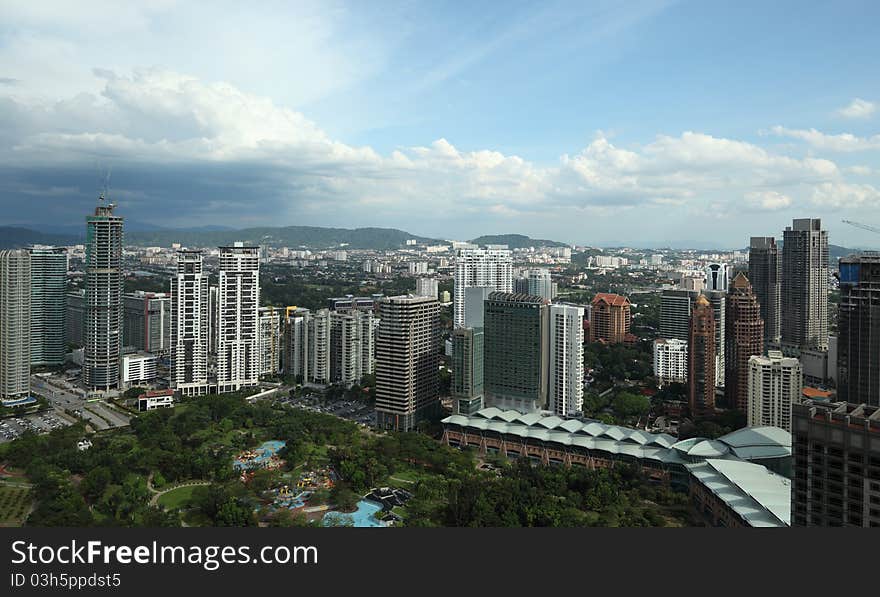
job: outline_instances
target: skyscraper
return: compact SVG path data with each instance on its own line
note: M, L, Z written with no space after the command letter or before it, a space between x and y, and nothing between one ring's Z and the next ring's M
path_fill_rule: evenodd
M715 339L716 335L713 308L706 296L701 295L696 299L691 319L688 346L688 382L690 415L695 416L713 412L715 408L715 392L716 362Z
M791 498L791 526L835 526L880 527L880 442L876 441L880 433L880 407L862 404L839 403L826 405L806 401L793 406L792 437L793 476Z
M451 393L453 400L453 409L456 414L469 415L473 414L483 407L484 380L484 336L483 327L473 328L460 327L453 330L452 335L452 368Z
M839 263L841 295L838 314L837 372L838 378L838 399L855 404L864 403L880 407L880 253L865 253L841 258Z
M93 215L87 218L86 258L85 265L85 318L83 364L82 375L84 384L94 390L106 390L118 387L120 376L120 363L123 341L123 218L113 214L114 204L105 204L102 194Z
M435 278L418 278L416 281L416 290L415 294L418 296L426 296L437 299L438 297L438 280Z
M279 374L281 370L281 353L282 347L281 310L271 307L260 307L258 312L259 324L259 375L272 376Z
M330 378L332 383L340 383L348 387L360 382L364 376L374 372L375 364L374 330L377 320L371 311L353 310L349 311L330 311Z
M332 383L331 366L331 333L332 328L331 319L331 311L325 308L317 310L309 320L309 327L308 332L309 336L308 343L310 348L309 363L310 381L319 384L328 384Z
M541 297L548 300L553 300L552 278L549 269L545 268L535 268L528 271L528 294Z
M0 398L5 400L25 397L29 393L31 351L30 330L31 300L31 265L30 256L27 250L0 250Z
M184 250L177 253L177 271L171 280L171 320L170 337L171 359L170 385L184 395L202 395L208 393L209 315L209 299L208 276L203 267L203 256L201 251L191 250Z
M729 268L727 264L721 263L710 263L705 269L705 283L704 290L726 292L728 288L729 278Z
M726 345L725 356L726 360L725 373L726 378L725 389L726 406L746 412L748 407L749 360L751 356L763 354L763 342L764 326L760 314L760 308L748 278L741 271L734 278L730 285L726 301L726 332L725 337Z
M62 248L36 246L30 249L31 275L31 308L30 325L31 347L30 361L32 365L63 365L67 348L66 329L67 311L66 307L68 258L66 249Z
M259 380L260 361L259 356L259 332L258 311L260 296L259 273L259 247L247 247L238 241L234 246L220 247L220 264L218 298L217 363L217 379L220 392L238 391L241 387L256 385Z
M512 254L506 245L489 245L486 249L476 248L463 248L459 250L456 258L454 282L454 325L457 327L465 325L465 289L471 287L487 287L500 292L511 292L513 288Z
M311 318L311 313L309 309L288 306L285 311L285 318L283 324L283 341L282 364L285 375L292 376L302 382L310 381L309 335L308 331Z
M494 289L487 287L471 287L465 289L465 314L464 327L476 328L484 326L484 305L485 301Z
M598 293L591 302L589 342L623 343L630 331L631 321L631 308L629 300L625 296L609 293Z
M775 237L751 237L750 241L749 262L749 278L760 307L760 313L764 323L764 335L765 343L774 343L779 341L780 335L780 264L777 244Z
M660 318L659 324L660 328L660 337L668 339L688 340L693 303L700 292L692 290L664 290L661 295Z
M747 401L746 412L749 426L775 426L790 432L792 405L801 399L802 385L802 369L798 358L784 357L782 352L771 350L766 356L754 355L749 358L747 368L748 372L746 393Z
M171 298L168 294L139 291L123 294L124 315L123 328L123 337L124 345L155 354L165 354L170 350L171 306Z
M421 421L439 413L439 354L440 350L439 323L439 303L431 297L397 296L381 298L379 309L380 323L376 338L376 407L377 427L409 432Z
M555 414L562 416L581 412L583 407L584 349L583 307L564 304L550 304L549 309L549 385L548 389L550 408Z
M540 297L493 291L485 302L484 323L485 345L484 369L485 405L527 412L547 408L549 353L549 318L548 301Z
M785 348L800 350L807 349L828 349L828 290L829 260L827 231L821 229L821 219L795 219L792 226L785 228L782 256L781 307L781 341Z
M716 376L715 383L716 387L724 387L725 383L725 370L726 358L725 354L726 342L726 306L727 292L718 290L704 290L703 294L709 301L712 307L715 324L715 341L716 361L715 368Z

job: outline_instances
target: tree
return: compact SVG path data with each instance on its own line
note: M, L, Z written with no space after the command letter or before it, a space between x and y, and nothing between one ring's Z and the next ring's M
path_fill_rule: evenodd
M330 500L339 510L347 512L355 510L360 497L344 482L339 480L330 491Z
M612 407L616 415L622 418L639 417L646 415L650 410L650 400L645 396L640 395L627 392L620 392L615 397L612 403Z

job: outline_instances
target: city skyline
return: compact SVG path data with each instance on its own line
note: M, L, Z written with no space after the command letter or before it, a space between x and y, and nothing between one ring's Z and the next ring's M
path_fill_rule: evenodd
M0 87L4 224L77 226L103 183L97 171L112 170L109 195L131 223L169 225L164 214L175 213L173 226L234 225L388 226L432 237L472 238L482 233L517 233L581 244L653 244L678 239L743 248L752 234L773 234L795 217L822 218L832 239L847 239L846 247L877 246L875 235L840 224L840 218L880 224L880 165L877 158L880 91L870 57L877 54L876 6L856 1L825 7L780 2L763 9L757 24L754 5L704 6L698 3L644 1L623 8L611 3L493 6L462 13L443 6L389 3L381 19L352 4L325 4L221 11L202 6L77 4L75 10L9 4L0 43Z

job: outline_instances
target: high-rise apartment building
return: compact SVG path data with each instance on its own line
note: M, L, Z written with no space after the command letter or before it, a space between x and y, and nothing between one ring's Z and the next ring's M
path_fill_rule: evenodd
M791 526L835 526L880 527L880 411L880 407L862 404L858 405L842 402L834 404L819 404L811 400L793 405L792 444L793 468L791 518Z
M347 312L337 311L330 311L330 378L332 383L340 383L348 387L360 382L364 376L373 373L375 368L375 351L374 336L378 320L371 311L352 310Z
M715 406L716 353L715 348L716 329L713 308L709 301L704 295L700 295L695 302L691 318L690 331L688 343L688 380L689 402L690 411L692 416L710 413L714 412Z
M310 362L309 323L311 319L311 313L309 309L290 306L286 308L283 326L283 342L282 365L285 375L292 376L302 382L310 381Z
M31 337L30 327L31 307L31 260L28 250L0 250L0 398L14 400L27 396L30 387Z
M564 304L550 304L549 309L549 382L548 389L549 407L556 415L563 416L581 412L583 407L584 347L583 307Z
M185 250L177 252L177 272L171 279L170 347L171 351L170 385L184 395L202 395L208 393L209 317L209 298L208 275L204 270L202 252L195 250Z
M854 404L864 403L880 407L880 253L873 252L841 258L839 262L841 295L838 312L837 365L838 387L838 399Z
M245 386L252 386L258 384L260 367L259 348L259 319L258 312L260 296L259 273L259 247L245 246L239 242L232 246L220 247L218 303L217 356L217 379L219 392L236 391Z
M381 428L409 431L415 428L420 420L439 414L439 355L440 351L439 306L437 301L428 297L398 296L384 298L380 301L379 312L380 321L376 338L376 424Z
M36 246L30 249L31 287L31 306L30 327L31 347L30 360L32 365L64 365L67 348L66 332L67 328L66 290L68 262L67 251L63 248Z
M749 399L748 385L749 375L749 360L751 356L764 354L764 327L757 298L747 277L741 271L734 278L730 285L726 299L725 368L725 396L726 406L747 412Z
M261 376L274 376L280 373L281 369L282 336L281 319L281 310L273 307L260 307L258 312L259 324L259 371Z
M631 321L631 308L629 300L625 296L609 293L599 293L594 298L591 304L589 335L589 342L623 343L630 331Z
M535 296L539 296L548 300L553 300L553 285L549 269L544 268L529 269L527 276L528 282L528 294Z
M437 299L438 297L438 280L435 278L418 278L416 281L416 289L415 294L418 296L425 296Z
M751 237L749 255L749 272L748 276L759 304L761 317L764 322L764 335L765 343L777 343L780 338L780 286L781 278L778 246L774 237Z
M693 304L700 292L693 290L664 290L661 295L660 318L659 324L660 328L660 337L668 339L675 339L687 341L689 336L690 322Z
M454 326L459 327L465 325L465 289L472 287L487 287L500 292L511 292L513 288L513 263L511 251L504 245L490 245L486 248L463 248L458 251L455 264L454 287Z
M138 291L123 295L124 312L123 331L123 342L126 347L131 347L154 354L165 354L170 351L171 343L170 333L171 323L171 298L169 294Z
M528 412L548 408L549 332L549 301L540 297L493 291L485 302L484 315L485 352L484 363L485 405Z
M686 383L688 376L687 360L688 346L687 340L671 339L660 338L655 340L653 344L653 367L654 373L659 388L672 383Z
M770 350L766 356L756 355L750 357L747 366L747 383L746 392L747 404L745 409L749 426L775 426L791 432L791 417L792 405L801 399L802 386L802 369L798 359L784 356L781 351Z
M794 219L791 227L786 227L783 238L781 294L781 341L784 347L790 349L828 349L828 294L829 260L827 231L822 229L820 219Z
M327 385L332 382L331 367L331 311L327 309L319 309L310 317L308 332L309 337L308 342L310 349L309 364L310 382Z
M453 410L455 414L471 415L483 408L484 380L484 337L483 328L473 328L461 327L453 329L452 336L452 368L451 391L453 402Z
M114 204L105 204L102 195L93 215L87 217L86 257L85 262L85 316L82 378L85 385L94 390L107 390L118 387L120 379L120 364L123 342L123 218L113 214Z

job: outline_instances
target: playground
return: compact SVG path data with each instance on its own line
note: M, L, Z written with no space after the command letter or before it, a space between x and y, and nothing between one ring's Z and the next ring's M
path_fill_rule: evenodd
M255 449L251 450L245 450L235 457L233 465L236 470L247 471L259 469L278 470L284 465L284 460L276 455L287 443L281 440L271 440L265 442Z

